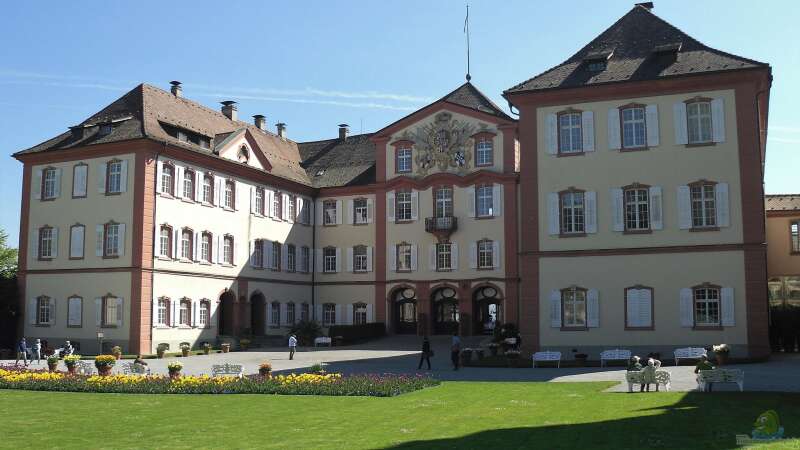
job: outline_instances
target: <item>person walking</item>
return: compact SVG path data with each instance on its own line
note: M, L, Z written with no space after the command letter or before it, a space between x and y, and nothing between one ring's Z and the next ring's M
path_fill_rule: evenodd
M459 370L459 359L461 347L461 341L459 335L458 337L458 332L454 332L452 337L451 344L451 358L453 366L453 370Z
M292 360L295 353L296 352L297 342L296 336L294 334L290 335L288 340L289 352L289 359Z
M34 345L33 350L33 354L31 358L31 360L36 359L37 365L41 363L40 362L42 354L42 345L41 340L37 338Z
M15 362L15 366L19 365L18 364L20 359L23 359L24 365L26 367L28 366L27 349L27 343L25 337L22 337L18 344L17 353L17 358Z
M418 370L422 369L423 360L427 363L427 369L431 370L430 358L433 354L430 343L429 339L426 335L423 340L422 346L422 350L418 367Z

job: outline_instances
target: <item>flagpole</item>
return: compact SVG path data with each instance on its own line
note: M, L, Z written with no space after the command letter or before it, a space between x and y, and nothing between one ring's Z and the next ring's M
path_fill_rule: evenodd
M467 42L467 68L466 79L468 83L471 80L470 69L470 45L469 22L469 6L467 3L466 7L465 30Z

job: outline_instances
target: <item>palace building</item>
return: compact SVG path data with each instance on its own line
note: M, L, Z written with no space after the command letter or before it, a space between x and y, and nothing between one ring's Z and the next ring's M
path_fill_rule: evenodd
M762 357L769 351L766 259L762 170L771 72L768 65L709 48L658 18L642 3L565 62L503 93L519 120L503 111L468 81L439 100L375 132L351 136L343 123L334 139L295 143L280 122L272 132L260 114L250 123L239 120L235 102L227 101L218 112L184 97L180 82L173 82L169 92L143 83L65 133L14 155L24 166L19 279L24 297L24 336L77 342L87 351L97 350L99 330L108 345L121 345L126 352L153 352L158 344L202 343L248 335L283 335L299 320L316 320L324 326L382 322L390 334L486 334L501 322L518 324L525 349L577 350L595 357L602 349L618 347L665 352L679 346L729 343L735 356Z

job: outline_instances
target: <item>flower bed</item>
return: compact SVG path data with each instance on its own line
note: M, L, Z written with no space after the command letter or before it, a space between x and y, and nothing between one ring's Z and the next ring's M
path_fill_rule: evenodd
M359 396L389 397L437 385L439 381L427 376L412 376L385 374L343 376L339 374L301 374L279 375L269 378L254 375L241 378L234 377L184 376L173 379L167 376L121 375L97 376L81 376L58 372L16 369L12 367L0 367L0 389L16 389L46 391L114 393L169 394L269 394L292 395Z

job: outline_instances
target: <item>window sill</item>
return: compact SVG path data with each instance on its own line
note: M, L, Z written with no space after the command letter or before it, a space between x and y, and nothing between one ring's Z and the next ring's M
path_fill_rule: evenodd
M495 270L495 267L477 267L476 270L483 271L488 271Z
M194 328L195 327L191 327L193 326L183 324L176 327L177 328L183 330L190 330Z
M115 325L104 324L100 326L100 328L109 329L114 329L119 328Z
M82 328L82 325L67 325L67 328Z
M49 197L47 198L40 198L40 201L43 202L50 202L55 200L59 197Z
M455 271L451 268L447 269L442 269L438 268L437 267L436 272L452 272Z
M321 273L326 274L335 274L339 272L334 271L324 271Z
M70 198L75 199L83 199L87 198L87 195L83 195L77 196L74 195Z
M352 225L357 226L362 226L369 225L369 222L353 222Z
M653 331L655 330L654 326L644 327L634 327L626 326L624 331Z
M69 257L69 260L75 261L79 260L83 260L85 258L82 256L80 257Z
M724 327L719 325L694 325L692 329L696 331L720 331L724 330Z
M122 192L121 191L115 192L111 192L107 191L103 194L108 197L113 196L118 196L122 194Z
M652 234L652 230L650 229L646 229L648 230L625 230L622 234L628 235L647 234Z
M397 224L406 224L413 223L414 221L413 219L401 220L395 219L394 223Z
M367 270L354 270L353 273L358 274L365 274L370 272Z
M193 262L192 260L184 258L180 258L178 261L181 263L188 264L192 264Z
M563 153L559 151L556 156L560 158L563 157L583 156L586 154L584 151L576 152L565 152Z
M209 203L205 202L201 202L201 205L205 207L214 208L216 207L216 205Z
M475 216L474 219L477 220L482 220L493 219L497 217L498 216L491 215L487 215L485 216Z
M211 262L205 261L200 261L199 264L202 265L207 266L211 266L212 264Z
M685 147L688 148L710 147L716 146L716 142L710 141L712 142L707 142L691 143L685 144Z
M334 227L338 225L336 224L329 224L323 223L322 227Z
M221 208L225 211L231 212L235 212L235 209L225 206L224 206Z
M646 151L651 149L650 147L644 146L642 147L637 147L621 148L618 150L622 153L633 152Z
M174 261L174 259L170 257L164 256L156 256L155 259L162 261L170 261L168 262Z
M585 237L588 235L585 233L562 233L557 237L562 238L572 238L581 237Z
M119 259L119 255L105 255L101 258L106 259Z
M588 331L589 328L585 326L562 326L559 331Z
M52 261L56 258L50 257L39 257L38 256L37 261L42 262Z
M172 328L172 327L169 326L164 324L159 324L157 325L156 325L152 328L163 330L168 330Z
M266 217L262 214L258 213L251 213L251 215L256 217L259 218L264 218Z
M694 227L689 229L690 232L709 232L720 231L720 227Z
M193 204L196 203L193 199L184 197L181 197L181 201L185 203Z
M233 264L225 263L220 263L219 265L226 268L234 268L235 266Z
M42 323L38 323L33 325L35 327L49 327L52 325L48 324Z
M175 198L172 194L164 192L158 192L158 194L161 198L162 197L169 199L173 199Z
M495 166L494 165L493 161L492 163L484 164L475 164L475 167L479 167L484 168L491 167Z

